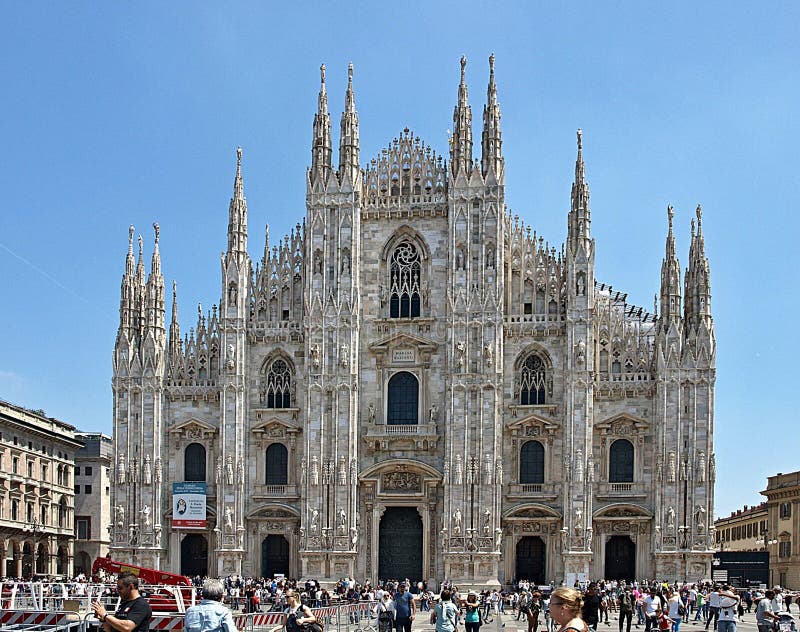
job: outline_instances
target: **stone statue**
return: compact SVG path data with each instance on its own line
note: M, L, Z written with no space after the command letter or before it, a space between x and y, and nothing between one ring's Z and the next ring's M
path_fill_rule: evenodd
M483 513L483 523L484 535L488 535L490 531L491 512L487 507Z
M376 413L375 407L374 403L371 402L368 406L368 421L373 424L375 423Z
M450 481L450 471L449 464L445 463L443 467L443 479L445 483L449 483Z
M676 479L676 457L674 451L670 451L668 459L668 482L674 483Z
M502 461L499 457L496 461L495 474L495 482L498 486L503 484L503 470Z
M493 366L493 361L494 349L492 343L487 343L484 347L484 355L487 368Z
M241 459L237 463L237 484L242 485L244 481L244 465Z
M460 485L462 484L462 458L460 454L456 455L455 470L454 475L455 473L455 484Z
M349 365L349 345L343 343L340 347L340 363L342 367L347 368Z
M705 483L706 479L706 459L704 451L700 451L698 455L697 476L696 474L697 481L701 483Z
M581 529L583 525L582 526L582 521L583 513L582 508L579 506L575 508L574 513L575 524L576 528Z
M148 528L151 526L151 510L149 505L144 505L140 511L142 518L142 523L143 527Z
M359 536L358 529L356 526L350 528L351 537L350 538L352 548L356 548Z
M233 512L230 505L226 505L224 512L224 518L225 526L228 530L233 528Z
M575 454L575 482L582 482L583 478L583 458L582 449L578 448Z
M447 530L446 528L442 528L440 532L441 540L441 546L442 550L446 550L447 549L448 539L448 535Z
M337 513L337 522L340 535L344 535L346 532L346 513L344 509L340 508Z
M716 470L715 453L711 453L709 461L709 477L712 484L716 479Z
M118 505L114 507L116 525L120 528L124 527L125 515L125 511L124 506Z
M576 288L576 292L577 296L583 296L585 293L585 280L583 275L579 274L577 278Z
M459 370L463 368L464 364L465 349L466 347L465 342L460 340L456 342L456 363Z
M661 455L659 455L657 460L656 469L656 478L657 482L661 482L663 479L663 459Z
M343 486L347 484L348 477L347 464L346 458L342 455L339 460L338 477L339 486Z
M149 485L152 483L152 479L151 460L150 455L146 455L144 460L143 471L143 480L144 484Z
M495 531L495 549L499 551L502 546L503 536L503 532L501 528L497 528Z
M687 480L687 459L682 459L680 467L680 480L684 481Z
M154 527L154 543L155 547L161 547L162 528L160 524L156 524Z
M221 485L223 478L223 472L222 457L218 456L216 460L216 482Z
M310 355L313 368L319 369L320 365L320 350L318 344L312 344L310 347Z
M457 536L461 534L462 516L461 510L457 508L453 515L453 533Z
M667 510L666 517L666 524L669 529L674 529L675 523L675 511L673 507L669 506Z
M155 464L153 478L154 482L158 484L162 482L162 463L160 458L155 458Z
M702 505L698 505L695 510L695 521L698 528L698 531L702 531L705 526L705 518L706 510Z
M227 368L230 370L234 369L235 365L235 348L233 344L229 344L227 348Z
M316 534L318 531L318 519L319 513L317 509L313 508L311 513L311 517L310 530L311 534Z
M429 421L434 424L437 420L438 416L438 409L437 405L434 403L430 406L429 413Z
M137 529L136 525L131 524L128 531L129 537L129 544L132 546L136 546L138 542L138 538Z
M576 362L578 366L582 366L585 362L585 356L586 348L584 340L579 340L576 345L575 352L575 356Z
M319 477L318 460L316 456L313 455L311 465L311 483L314 487L319 484Z
M593 456L593 452L590 452L587 458L586 479L588 483L593 483L595 478L595 468Z
M229 485L233 485L234 481L233 460L231 455L227 455L225 470L226 472L226 483Z
M494 253L493 248L491 244L487 244L485 249L485 253L486 267L489 268L494 268Z
M305 458L302 458L300 465L300 481L303 485L306 481L307 475L307 463Z
M117 469L117 484L124 484L126 479L125 464L125 454L121 453L118 460Z
M567 528L562 528L560 531L561 545L562 551L568 551L568 532Z

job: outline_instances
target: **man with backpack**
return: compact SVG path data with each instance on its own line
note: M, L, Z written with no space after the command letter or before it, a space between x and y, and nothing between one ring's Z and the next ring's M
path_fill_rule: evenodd
M632 623L633 611L635 600L630 588L626 587L621 593L618 599L619 609L619 632L623 632L623 626L626 621L626 632L630 632Z

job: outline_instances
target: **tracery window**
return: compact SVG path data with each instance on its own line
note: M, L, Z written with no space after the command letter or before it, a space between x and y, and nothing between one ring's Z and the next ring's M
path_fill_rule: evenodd
M421 268L420 257L416 247L411 242L401 242L392 254L390 266L390 318L412 318L420 316L421 295L420 284Z
M544 446L538 441L532 440L524 443L521 449L520 458L520 484L542 484L544 481Z
M279 443L273 443L266 449L266 485L286 485L288 482L288 452L285 446Z
M418 424L419 383L416 377L408 372L399 372L391 377L388 384L387 403L387 425L413 425Z
M184 481L206 481L206 448L201 444L197 443L193 443L186 447L184 455Z
M522 367L520 378L520 405L536 405L545 404L546 396L546 370L545 363L539 355L532 353L526 359Z
M292 377L291 370L288 364L285 360L279 358L273 361L267 373L263 395L267 408L277 408L282 409L291 407L291 381Z
M632 443L625 439L620 439L615 441L611 444L609 458L609 482L618 483L634 482L634 448Z

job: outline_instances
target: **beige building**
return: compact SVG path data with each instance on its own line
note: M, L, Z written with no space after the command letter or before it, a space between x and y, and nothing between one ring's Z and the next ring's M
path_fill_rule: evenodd
M75 427L64 422L5 402L0 402L0 549L3 553L3 562L0 574L9 577L29 577L34 574L41 574L71 576L73 568L73 516L74 512L73 467L75 453L82 445L75 437Z
M85 445L75 453L75 479L74 483L75 503L75 551L74 566L76 574L82 572L88 576L94 559L107 555L109 544L109 528L111 524L111 472L113 456L113 448L112 437L99 433L80 433L75 436Z
M779 585L792 590L800 590L800 470L786 474L779 473L768 478L767 490L760 492L767 497L768 519L767 530L765 534L770 558L770 580L772 585Z
M765 547L763 535L767 527L768 517L767 503L765 502L757 506L750 507L746 506L742 509L732 512L728 517L717 519L714 524L716 531L716 545L717 551L764 551Z
M538 584L576 577L693 579L709 577L713 545L715 338L701 208L691 222L688 264L683 273L676 250L672 206L667 211L662 269L645 271L660 289L654 309L631 304L626 294L595 278L595 257L629 256L606 250L592 236L592 221L613 222L611 211L592 218L580 130L563 244L548 242L506 206L503 142L530 144L530 139L504 138L492 56L483 114L474 132L463 58L449 145L442 156L407 128L362 163L351 65L336 162L323 66L307 177L305 215L289 235L263 244L263 254L251 260L241 148L228 213L227 245L220 261L220 300L181 331L176 286L172 286L172 321L167 322L158 225L148 274L140 236L137 262L132 226L121 286L119 327L113 355L114 449L112 554L125 560L193 574L287 575L332 581L344 576L375 579L395 577L498 586L524 577ZM173 499L173 484L192 482L197 497ZM187 511L204 503L203 520L187 520ZM530 219L547 209L525 209Z

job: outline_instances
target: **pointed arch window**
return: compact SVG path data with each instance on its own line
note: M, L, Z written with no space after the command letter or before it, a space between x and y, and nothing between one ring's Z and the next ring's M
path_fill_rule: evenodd
M272 362L266 376L264 397L267 408L276 408L280 409L291 408L291 391L292 373L288 363L284 359L278 358Z
M273 443L266 449L266 485L287 485L288 481L288 452L285 446L279 443Z
M611 444L609 456L609 482L614 483L620 483L633 482L634 478L634 448L632 443L625 439L618 439Z
M387 425L418 425L419 383L416 377L408 372L399 372L391 377L388 384L387 403Z
M545 364L541 357L536 353L532 353L526 359L522 366L520 377L520 405L540 405L546 403L546 369Z
M412 318L420 316L421 299L420 290L421 263L419 254L416 247L411 243L406 241L399 244L392 254L390 264L390 318Z
M520 476L519 480L520 484L540 484L544 483L544 446L538 441L532 440L524 443L521 449L520 460Z
M206 481L206 448L201 444L197 443L193 443L186 447L184 455L184 481Z

